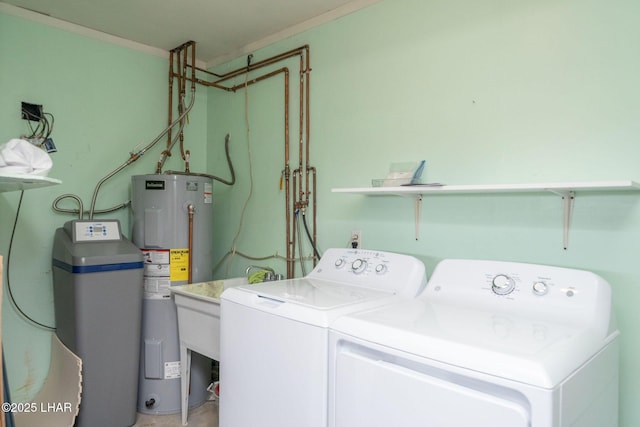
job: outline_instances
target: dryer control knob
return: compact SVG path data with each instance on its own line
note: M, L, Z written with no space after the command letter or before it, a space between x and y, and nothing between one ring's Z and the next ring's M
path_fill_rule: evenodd
M344 259L345 258L338 258L335 262L334 264L337 269L342 268L345 264L346 263Z
M532 290L535 295L541 296L545 295L548 291L548 286L545 282L539 281L532 284Z
M515 283L513 279L508 276L503 274L499 274L494 277L492 281L492 288L493 292L499 295L504 295L508 294L513 291L515 287Z
M352 262L351 267L352 271L357 274L359 274L365 271L367 267L367 263L365 260L361 259L357 259Z

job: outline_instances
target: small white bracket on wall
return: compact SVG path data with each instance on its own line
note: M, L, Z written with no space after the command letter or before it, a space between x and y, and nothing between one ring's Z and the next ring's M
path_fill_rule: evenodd
M422 213L422 209L423 195L418 193L399 193L394 195L413 199L414 207L414 218L415 236L415 240L418 241L420 236L420 226Z

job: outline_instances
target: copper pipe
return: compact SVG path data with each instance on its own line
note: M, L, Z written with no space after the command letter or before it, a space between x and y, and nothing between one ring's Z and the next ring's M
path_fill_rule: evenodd
M294 278L294 262L291 255L292 249L292 240L291 240L289 224L291 223L291 212L289 208L290 204L290 191L289 186L290 174L289 153L290 149L289 144L290 144L289 125L289 75L288 70L285 74L284 103L285 107L284 118L285 141L284 154L285 160L284 171L283 171L285 183L285 226L286 230L285 234L286 252L287 278Z
M285 164L282 173L284 177L285 189L285 230L287 269L287 277L293 277L294 273L293 269L294 265L292 258L292 246L294 242L291 235L291 211L289 207L291 202L290 197L290 188L289 184L290 178L289 148L290 144L289 125L289 72L288 68L284 67L258 77L249 80L245 83L228 88L229 90L234 92L246 86L255 84L274 76L278 74L284 73L284 132L285 146L284 150L285 160Z
M317 172L316 168L309 165L310 153L310 75L311 71L310 62L310 50L309 45L305 45L304 47L306 55L306 65L305 69L306 91L305 103L306 115L305 117L306 121L305 132L306 130L306 161L307 179L306 188L309 188L308 172L311 171L313 176L313 190L312 188L313 204L312 210L313 218L313 246L317 248ZM316 260L314 256L314 267L316 264Z
M288 278L293 278L295 275L295 255L296 229L295 224L290 221L290 217L288 215L287 232L291 233L291 238L288 242L290 249L288 247L287 258L287 266ZM295 195L297 188L296 182L297 183L296 177L298 170L294 170L292 175L293 187L293 193ZM295 214L296 206L295 196L294 195L294 203L293 210ZM287 207L287 213L291 213L288 205Z
M178 107L178 111L180 118L180 129L178 135L180 142L180 149L183 160L187 161L184 149L184 125L187 118L183 113L185 109L183 104L186 92L186 82L191 80L191 86L192 94L195 95L196 79L196 75L195 62L196 54L195 50L196 46L194 41L189 41L175 48L170 51L169 84L168 117L170 125L172 123L173 103L173 95L174 89L173 80L178 78L178 96L179 100ZM171 156L171 152L173 141L171 133L171 129L168 130L167 147L162 153L156 169L156 173L161 173L166 157ZM191 68L191 78L187 77L187 68ZM190 49L192 66L189 63L189 49Z
M190 79L192 89L195 89L195 63L196 59L195 54L195 42L190 42L182 52L184 57L183 60L180 80L181 84L181 88L180 99L184 100L186 92L187 73L189 48L191 48L191 61L192 65L191 70L192 78ZM179 137L180 139L180 148L181 156L185 164L185 171L189 173L189 151L184 149L184 123L188 120L188 116L184 116L184 120L181 124ZM182 102L180 105L180 109L184 108Z
M196 67L195 69L196 63L196 50L195 52L196 47L195 42L191 42L192 44L192 58L191 62L192 66L192 77L191 81L192 85L192 89L195 89L195 85ZM186 77L186 73L185 71L185 75Z
M194 205L190 204L187 206L188 214L188 274L188 283L191 284L192 282L193 256L193 230L194 214L195 210Z
M296 263L292 260L295 253L295 232L292 237L291 208L291 200L290 196L291 192L290 185L290 162L289 107L289 72L288 68L284 67L258 77L249 80L245 83L228 88L234 92L242 88L262 81L281 73L284 73L284 132L285 146L284 151L285 159L285 163L283 172L285 185L285 229L287 277L292 278L295 273L294 268Z
M253 79L247 80L246 85L244 82L229 88L229 90L234 92L245 87L262 81L281 73L285 73L287 84L288 86L288 78L289 72L288 68L284 67Z
M221 85L197 78L196 77L195 82L204 86L211 87L212 87L230 92L232 91L232 89Z
M310 81L310 75L311 71L310 60L310 50L309 45L305 45L306 60L305 73L305 90L305 106L306 114L305 118L306 162L307 177L306 188L309 189L309 179L308 174L310 170L313 177L313 185L311 195L313 198L312 212L313 218L313 244L314 248L317 248L317 172L316 168L310 165ZM316 259L314 250L314 267L317 263L318 259Z
M168 84L168 126L172 123L173 94L173 78L174 56L174 52L172 50L170 54ZM171 142L171 128L167 133L167 149L169 149ZM156 170L156 173L160 173L162 166L162 160L159 160Z
M313 243L314 247L317 247L317 224L316 220L317 204L317 186L316 167L310 167L307 169L307 173L312 172L313 178L313 188L312 192L313 200L313 206L312 210L313 216ZM317 263L316 261L320 260L315 257L315 251L314 254L314 268Z
M192 85L199 84L209 87L213 87L230 92L234 92L248 85L257 83L280 73L285 73L285 164L282 173L284 179L285 195L285 209L287 277L292 278L295 273L295 227L292 223L291 215L298 209L307 209L312 201L313 227L313 244L317 246L316 215L317 207L316 192L317 178L316 168L310 166L310 113L310 52L309 45L305 45L263 60L244 66L223 74L217 74L198 68L193 58L190 65L187 60L184 65L191 68L191 77L187 76L186 70L182 72L180 77L183 82L191 81ZM293 172L293 177L290 169L289 118L289 74L288 69L282 68L252 79L243 84L236 85L229 87L222 84L230 79L299 55L300 66L300 105L298 153L299 166ZM197 70L218 79L213 81L208 81L196 77ZM306 176L304 182L302 176L303 170ZM311 184L309 174L314 178ZM309 192L310 185L314 188Z
M180 61L179 66L180 73L179 82L179 99L183 99L185 93L186 83L186 65L188 56L188 50L189 46L186 46L185 49L180 51L179 54ZM181 129L179 135L179 147L182 160L186 162L186 157L184 147L184 134L183 130L184 126L184 121L186 121L186 116L181 123ZM183 108L183 104L181 101L178 106L178 112L182 114Z
M303 61L304 59L302 55L300 56L299 73L299 79L300 77L299 88L300 91L299 96L299 150L299 169L302 169L303 161L303 136L304 128L303 130L304 116L304 87L303 72L304 74L303 65L304 65Z
M280 54L251 64L248 67L246 66L241 67L224 74L218 75L214 73L209 73L220 77L218 80L211 82L201 80L197 80L197 82L206 86L210 86L217 87L221 89L225 89L225 87L219 84L223 82L246 73L278 62L298 55L302 55L304 50L308 49L308 45L306 45Z

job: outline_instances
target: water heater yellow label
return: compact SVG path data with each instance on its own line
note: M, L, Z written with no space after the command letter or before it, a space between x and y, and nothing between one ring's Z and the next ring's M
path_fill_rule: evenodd
M173 283L173 281L187 281L188 279L189 251L187 247L182 249L170 249L170 279Z

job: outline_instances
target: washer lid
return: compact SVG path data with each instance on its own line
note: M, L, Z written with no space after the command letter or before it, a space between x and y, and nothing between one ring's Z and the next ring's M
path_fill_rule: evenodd
M358 286L353 286L315 279L302 278L261 283L253 285L240 286L239 289L277 300L285 301L320 310L331 310L343 306L391 296L392 292L370 289Z
M399 300L401 298L389 292L310 278L299 278L248 285L231 288L224 291L221 297L223 302L230 301L285 317L320 326L326 327L338 317L356 311L369 309Z
M332 326L333 330L395 349L460 367L549 389L555 387L597 352L618 336L618 330L607 336L576 325L556 323L535 319L443 303L434 303L421 300L406 300L402 303L345 316L337 320Z

